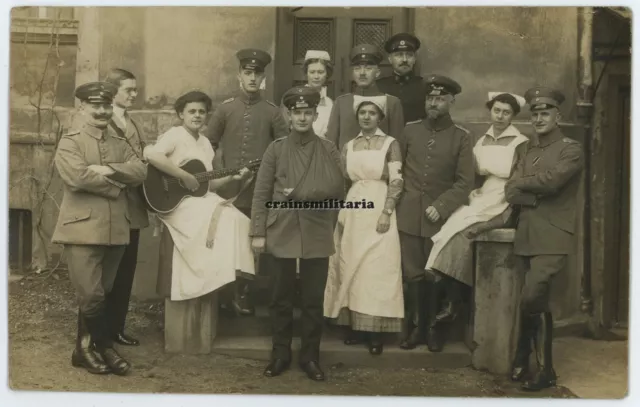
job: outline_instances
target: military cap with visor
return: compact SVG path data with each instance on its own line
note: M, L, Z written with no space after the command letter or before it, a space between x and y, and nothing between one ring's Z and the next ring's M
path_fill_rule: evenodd
M427 96L454 95L454 96L460 93L462 90L461 86L454 80L445 76L441 75L432 74L427 77L425 81L427 92Z
M321 96L318 90L314 88L305 86L300 86L289 89L283 96L282 101L286 108L290 110L309 108L316 108L320 101Z
M557 90L546 87L535 87L526 91L524 98L530 106L530 111L539 110L543 110L553 108L559 108L566 98L563 93Z
M415 52L420 48L421 44L418 38L408 33L398 33L389 38L385 43L384 46L385 51L390 54L395 52L404 51Z
M118 91L118 87L114 84L107 82L91 82L79 86L74 90L75 97L82 101L85 101L91 103L112 103L114 96Z
M271 63L272 59L269 53L258 49L244 49L237 52L236 55L243 69L249 69L259 71L264 71L265 67Z
M379 65L383 58L381 53L376 46L369 44L361 44L352 48L350 56L351 61L351 65L359 65L363 64L372 65Z

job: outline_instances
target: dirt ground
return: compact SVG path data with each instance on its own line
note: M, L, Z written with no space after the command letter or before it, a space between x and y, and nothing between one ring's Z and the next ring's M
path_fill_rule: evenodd
M393 369L351 368L347 366L324 366L329 380L323 383L312 382L300 371L294 368L279 378L265 378L262 374L265 362L217 355L199 356L172 355L163 353L162 334L162 310L159 304L133 304L128 321L128 331L142 340L142 346L135 348L118 347L122 354L132 362L133 370L126 378L113 375L97 376L70 366L70 357L74 342L76 320L74 294L64 271L48 276L28 276L9 285L9 379L11 388L15 390L83 391L135 393L282 394L317 395L370 395L461 397L532 397L530 393L523 392L505 379L470 369ZM565 388L559 387L533 395L537 397L572 398L577 397Z

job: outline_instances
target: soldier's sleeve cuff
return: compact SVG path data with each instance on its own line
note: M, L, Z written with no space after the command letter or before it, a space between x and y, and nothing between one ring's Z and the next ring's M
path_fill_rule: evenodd
M117 181L111 179L107 177L105 177L106 181L111 184L121 189L127 188L126 187L126 185Z

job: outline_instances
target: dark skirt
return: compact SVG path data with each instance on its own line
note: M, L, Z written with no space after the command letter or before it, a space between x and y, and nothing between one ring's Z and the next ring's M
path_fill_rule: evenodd
M444 274L457 280L468 286L473 286L473 241L467 238L463 234L466 229L452 237L443 248L434 261L431 272L435 277L437 281L442 277L440 273Z

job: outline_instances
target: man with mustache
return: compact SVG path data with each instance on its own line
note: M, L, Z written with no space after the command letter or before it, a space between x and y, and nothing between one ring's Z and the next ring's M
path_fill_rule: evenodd
M406 123L417 120L423 119L425 115L424 102L426 94L426 90L422 76L414 75L414 69L416 62L416 54L421 44L418 38L408 33L400 33L393 36L386 41L384 46L385 50L388 54L388 59L393 68L393 75L386 77L377 80L377 85L382 92L398 97L401 101L404 115L404 119Z
M130 243L127 245L117 272L112 291L107 297L112 312L110 313L113 338L115 342L123 345L136 346L140 344L138 340L124 333L125 321L127 315L137 261L140 230L150 225L144 197L140 188L127 188L124 192L127 198L130 221ZM126 140L132 148L139 159L143 159L142 153L144 145L139 127L133 120L128 113L136 99L138 92L136 78L131 72L118 68L110 70L104 81L116 86L118 90L113 99L113 114L108 126L120 137Z
M438 300L441 288L424 268L433 245L431 237L438 232L448 217L459 207L467 203L469 195L473 188L475 175L472 148L473 138L469 131L453 122L449 112L455 101L455 96L461 92L461 86L452 79L439 75L429 75L426 82L427 94L425 101L426 118L407 124L400 139L403 157L403 176L405 181L402 195L396 208L398 229L400 236L404 285L406 336L399 346L404 349L412 349L426 341L430 352L440 352L445 344L435 317L440 307Z
M580 174L584 166L584 154L580 143L564 136L558 125L561 118L559 108L565 97L560 91L544 87L535 87L525 92L525 98L530 106L532 123L538 140L532 140L525 155L519 162L511 178L504 187L507 201L520 207L514 242L514 253L525 272L525 282L522 289L520 331L511 379L515 381L523 380L529 372L529 357L533 343L539 367L533 377L523 383L522 389L536 391L556 385L556 376L552 363L552 339L553 323L550 307L551 283L555 275L564 269L569 254L575 253L576 197L580 182Z
M112 288L119 264L130 238L130 217L127 205L126 188L138 185L146 178L146 167L137 156L127 141L108 128L112 113L112 100L117 91L116 86L106 82L96 82L79 86L74 93L81 102L80 110L84 119L79 129L62 137L56 150L55 165L64 184L64 194L52 241L64 245L70 280L76 292L79 308L76 346L72 356L72 365L84 368L91 373L98 374L114 373L120 375L126 374L130 368L130 364L116 352L113 346L110 318L111 308L106 299ZM100 355L101 359L95 354L94 349Z
M261 159L269 144L274 140L288 135L288 127L279 108L273 103L262 98L260 90L265 78L265 67L273 60L267 52L256 49L242 49L236 55L239 61L238 79L240 88L236 96L226 100L214 111L205 134L210 140L216 152L215 164L219 168L238 168L255 159ZM250 290L249 281L239 278L234 284L233 300L227 306L238 315L250 315L254 312L249 295ZM238 195L233 203L242 213L251 219L251 208L255 179L241 191L241 183L235 183L220 194L227 198ZM269 268L270 260L268 256L261 256L259 263L263 269Z
M335 101L330 115L326 137L329 140L333 141L340 150L344 144L357 136L361 130L353 110L353 106L364 97L374 97L379 96L386 97L386 107L385 116L379 127L384 133L396 138L400 136L404 127L404 116L400 100L396 96L387 95L379 90L375 80L380 74L379 64L382 60L382 55L374 45L364 44L353 48L350 55L351 61L353 80L356 84L354 92L340 96Z

